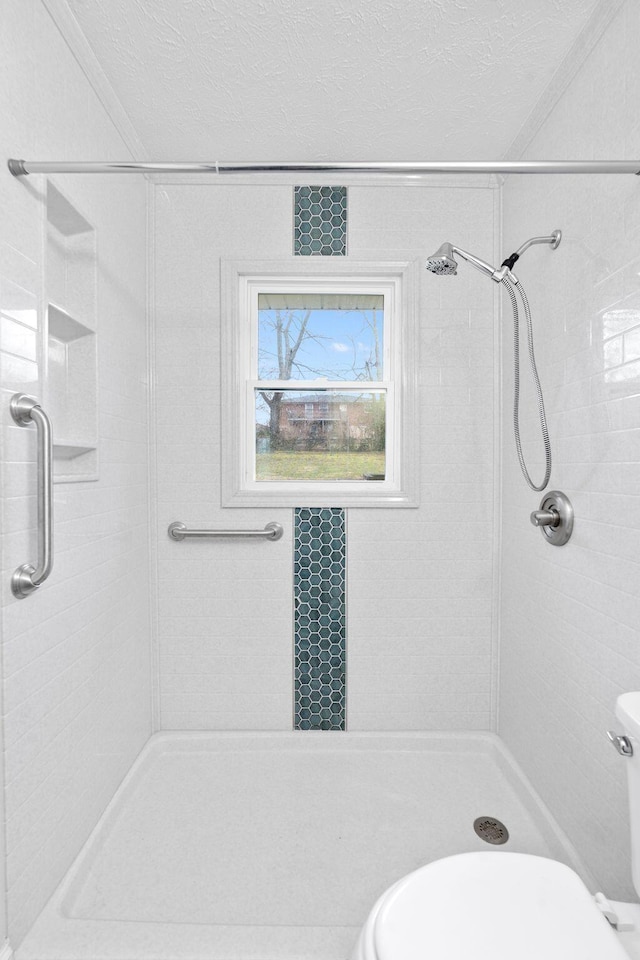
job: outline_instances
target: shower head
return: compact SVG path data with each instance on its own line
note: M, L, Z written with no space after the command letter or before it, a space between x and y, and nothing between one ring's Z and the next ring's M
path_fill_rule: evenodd
M449 242L445 242L426 262L426 270L438 275L456 275L458 265L453 254L458 255L481 271L495 279L498 272L494 267L464 250L453 245Z
M457 272L457 263L453 256L453 247L449 242L445 242L441 246L426 262L426 269L431 272L438 275L455 275Z

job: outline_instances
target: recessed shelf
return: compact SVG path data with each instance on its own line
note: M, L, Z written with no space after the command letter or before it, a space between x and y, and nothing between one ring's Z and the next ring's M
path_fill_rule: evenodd
M53 425L54 442L53 447L54 481L60 483L95 480L98 476L97 360L96 297L97 263L95 229L76 207L54 184L47 181L47 233L46 256L47 339L45 344L46 398Z
M52 226L65 236L71 236L94 231L92 225L83 217L72 203L49 181L47 185L47 219Z
M53 303L49 303L48 308L49 330L49 336L63 342L68 343L94 333L94 331L73 317L66 311Z
M55 459L66 460L71 460L88 453L96 450L96 445L83 445L60 442L53 442L53 455Z

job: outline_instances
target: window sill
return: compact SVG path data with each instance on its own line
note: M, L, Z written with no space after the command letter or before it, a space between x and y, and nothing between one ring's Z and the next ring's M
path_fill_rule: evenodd
M223 500L223 506L233 508L295 507L306 506L333 506L355 508L383 507L388 508L415 508L419 506L418 499L408 491L387 486L379 481L360 482L308 483L295 485L275 482L264 481L229 493Z

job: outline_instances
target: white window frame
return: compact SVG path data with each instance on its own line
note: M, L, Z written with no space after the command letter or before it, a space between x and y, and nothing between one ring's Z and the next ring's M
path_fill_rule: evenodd
M222 396L222 506L229 507L301 506L305 505L411 507L418 506L418 452L417 393L416 264L407 262L339 261L333 258L301 258L303 262L245 261L221 261L222 337L221 364ZM268 383L268 388L318 391L356 389L362 392L386 392L385 481L259 481L255 479L255 389ZM384 381L342 381L319 379L311 381L269 381L257 379L258 293L322 292L384 295L383 365Z

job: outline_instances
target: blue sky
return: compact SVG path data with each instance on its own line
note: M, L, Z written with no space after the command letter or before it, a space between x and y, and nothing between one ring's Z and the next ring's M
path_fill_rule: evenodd
M382 358L383 332L383 310L339 310L317 309L311 311L307 328L307 334L296 355L291 379L315 379L319 377L338 380L375 380L375 350L374 321L378 334L380 362ZM278 367L275 325L277 311L273 309L260 309L259 314L259 348L258 375L260 379L278 378ZM279 311L283 322L292 316L291 333L293 341L306 311L302 309L296 310L283 309ZM380 379L384 373L380 367Z

